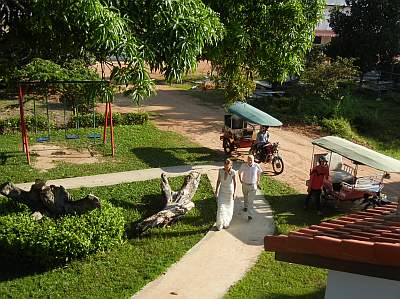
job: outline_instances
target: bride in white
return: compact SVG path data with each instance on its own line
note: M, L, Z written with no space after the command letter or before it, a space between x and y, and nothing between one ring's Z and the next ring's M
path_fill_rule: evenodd
M235 195L236 187L236 171L232 169L233 164L230 159L226 159L223 168L219 170L217 183L216 186L216 194L218 206L217 213L216 226L218 230L225 229L229 227L233 214L234 202L233 200Z

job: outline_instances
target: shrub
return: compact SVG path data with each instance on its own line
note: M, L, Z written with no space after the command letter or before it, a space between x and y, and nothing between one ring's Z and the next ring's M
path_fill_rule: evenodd
M122 115L123 117L123 124L126 125L130 125L145 124L149 119L149 114L145 112L140 112L142 113L127 113Z
M68 122L68 128L76 128L78 124L80 127L93 127L93 121L95 121L95 127L103 126L105 121L104 114L98 113L96 111L94 120L93 113L85 114L81 114L74 116L72 116ZM147 112L135 113L130 113L122 114L117 112L113 114L113 125L141 125L145 123L149 120L149 116ZM33 116L26 116L25 119L28 131L33 131L35 128L42 131L47 130L47 117L43 115L37 115L36 118ZM4 119L0 119L0 135L11 131L18 131L20 127L20 122L19 117L12 117ZM50 122L49 126L53 129L56 127L54 122Z
M358 98L355 97L350 94L345 94L342 98L338 99L333 109L335 118L343 118L347 119L351 121L354 119L359 115L360 111L360 104Z
M113 125L139 125L143 124L148 121L149 118L148 113L128 113L124 114L118 113L113 113ZM89 113L91 114L86 114L74 116L70 119L68 123L68 127L73 128L79 123L79 127L93 127L93 113ZM96 126L100 126L104 125L105 120L104 115L105 114L95 113L95 122Z
M352 130L351 126L349 121L343 118L335 118L333 119L323 119L321 124L324 129L330 134L339 136L345 138L352 139L356 139L357 137L356 133Z
M306 84L308 93L311 95L318 95L321 99L332 100L337 100L342 96L343 86L350 85L353 83L355 77L359 76L359 71L354 65L354 59L350 59L338 57L336 60L332 60L323 54L315 56L301 76L301 81Z
M8 205L8 209L11 204L4 201L0 206L0 251L32 260L35 262L48 265L67 261L71 259L83 257L94 252L107 250L123 242L124 230L125 222L120 208L113 207L110 203L104 202L101 209L97 209L83 215L71 215L53 219L45 216L39 221L34 220L30 215L32 213L24 205L16 204L14 209L6 213L1 205Z
M43 115L38 115L35 117L30 115L25 117L26 127L27 125L27 130L32 131L36 128L38 130L46 130L48 126L47 119L47 117ZM4 119L0 119L0 133L4 133L12 131L16 131L20 129L20 120L19 116L14 116L16 117L12 117ZM50 128L55 128L54 123L50 122L49 124Z

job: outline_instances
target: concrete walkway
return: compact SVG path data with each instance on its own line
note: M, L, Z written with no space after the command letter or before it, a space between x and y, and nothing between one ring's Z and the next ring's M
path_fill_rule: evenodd
M169 268L167 272L146 286L132 298L199 298L204 299L221 298L233 284L234 284L254 265L263 249L263 238L269 234L273 234L274 230L272 211L262 195L258 193L254 203L256 215L249 223L242 209L242 190L239 182L233 220L229 229L220 231L209 231L204 238L185 254L183 258ZM115 184L159 178L164 171L169 176L179 176L195 170L208 175L214 189L217 178L217 171L223 164L218 165L181 166L149 169L63 179L48 181L48 184L61 185L68 189L73 188L115 185ZM17 186L28 191L32 183L17 184ZM234 168L238 168L241 164L235 163Z

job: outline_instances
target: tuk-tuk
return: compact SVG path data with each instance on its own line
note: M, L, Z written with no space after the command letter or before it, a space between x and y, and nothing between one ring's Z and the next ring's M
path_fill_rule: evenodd
M333 136L326 136L312 141L313 147L313 155L311 165L311 169L315 166L321 155L325 156L328 162L330 174L329 179L324 181L322 196L322 200L350 201L363 200L363 204L367 207L371 205L378 205L386 202L386 196L381 192L384 185L382 180L390 173L400 173L400 161L377 152L339 137ZM366 165L371 169L375 169L375 172L364 176L359 176L359 166ZM325 149L328 152L315 154L315 146ZM343 160L343 158L347 159L348 163Z
M284 163L278 151L279 142L265 144L264 151L259 151L253 146L256 140L257 134L261 126L276 127L282 126L282 122L268 114L244 102L236 102L227 108L227 109L230 114L226 114L224 118L224 126L220 138L225 154L230 155L239 148L250 148L249 152L253 154L257 162L271 163L275 174L283 173Z

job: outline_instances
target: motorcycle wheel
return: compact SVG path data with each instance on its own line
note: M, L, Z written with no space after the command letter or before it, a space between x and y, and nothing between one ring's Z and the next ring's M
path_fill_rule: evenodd
M229 140L227 139L223 139L223 145L224 153L227 155L231 155L233 150L233 146Z
M282 158L279 156L275 156L272 160L272 162L271 162L273 170L275 173L277 175L282 173L284 169L284 164Z

